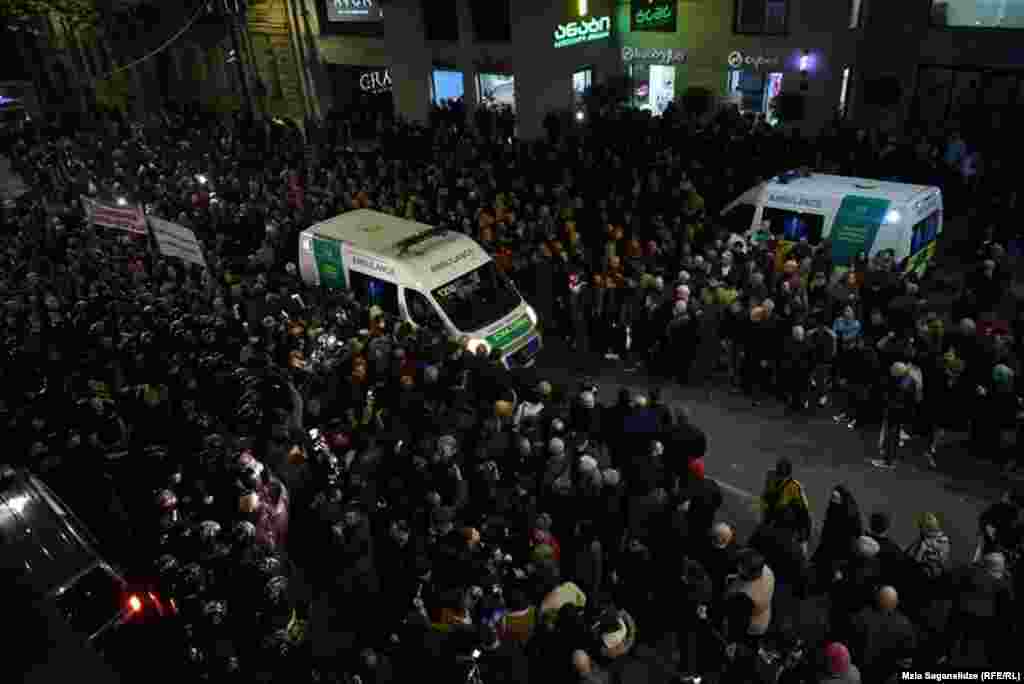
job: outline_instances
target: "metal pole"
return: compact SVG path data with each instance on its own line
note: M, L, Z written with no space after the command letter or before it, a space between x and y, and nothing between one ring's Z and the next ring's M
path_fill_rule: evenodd
M242 11L237 0L224 0L226 17L229 23L229 30L233 49L235 56L235 62L247 110L251 119L256 120L256 111L245 67L243 61L243 57L239 35L239 18Z

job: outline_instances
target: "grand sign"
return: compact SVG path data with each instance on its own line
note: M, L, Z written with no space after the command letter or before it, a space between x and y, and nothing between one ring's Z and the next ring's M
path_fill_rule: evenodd
M331 22L380 22L383 18L383 13L380 4L380 0L327 0L327 19Z
M675 32L677 28L677 4L675 0L633 0L631 12L631 31L654 31Z
M359 84L360 90L367 93L376 94L390 91L392 87L392 79L389 69L370 71L362 74L359 79Z
M592 42L609 38L611 34L611 16L582 18L567 24L559 25L554 33L554 48L561 48L588 42Z

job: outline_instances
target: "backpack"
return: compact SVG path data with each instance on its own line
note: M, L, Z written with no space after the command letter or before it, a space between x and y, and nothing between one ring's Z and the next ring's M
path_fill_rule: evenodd
M920 570L930 579L935 579L942 576L945 572L945 564L941 546L931 543L929 539L922 539L913 547L911 555Z

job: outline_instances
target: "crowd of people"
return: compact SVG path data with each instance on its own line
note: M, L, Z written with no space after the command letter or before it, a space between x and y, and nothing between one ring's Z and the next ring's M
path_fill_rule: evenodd
M112 115L98 130L30 130L9 149L12 162L34 191L4 215L2 286L5 309L2 411L12 439L9 460L40 474L90 520L100 519L112 553L176 602L183 664L195 678L365 682L410 681L430 672L464 681L623 681L641 646L664 647L679 674L718 675L721 682L761 682L781 670L790 682L887 682L906 667L925 668L973 657L993 666L1011 659L1022 572L1012 573L1022 545L1021 495L1010 493L983 516L974 564L954 569L940 516L922 516L920 538L905 548L887 536L889 511L859 512L854 491L836 487L817 536L806 497L789 462L781 461L765 489L763 522L743 544L735 527L719 520L723 494L705 471L708 436L652 391L627 392L606 407L592 379L564 387L521 381L491 360L339 292L311 289L296 274L298 232L353 207L369 207L472 234L536 307L549 337L662 378L712 387L717 370L755 403L777 396L796 412L834 407L838 424L879 429L879 467L893 467L917 434L924 437L921 456L940 466L943 430L969 428L975 456L1012 466L1019 439L1021 310L1005 321L1006 247L1016 227L998 210L1016 202L1012 186L975 211L961 191L950 209L986 227L972 271L949 313L932 309L925 295L944 280L903 277L890 254L864 255L843 275L830 262L828 244L800 243L777 265L772 243L747 240L716 220L720 207L759 181L796 166L965 188L962 140L894 139L830 127L816 144L726 111L702 123L674 111L656 120L635 112L606 112L536 145L475 131L444 113L428 128L380 121L372 145L349 139L345 126L297 128L209 118L184 110L137 123ZM206 268L163 258L147 238L88 224L77 202L81 196L129 202L192 229L205 246ZM789 630L784 606L821 594L831 598L827 624L813 637ZM329 635L349 635L338 649L317 647Z

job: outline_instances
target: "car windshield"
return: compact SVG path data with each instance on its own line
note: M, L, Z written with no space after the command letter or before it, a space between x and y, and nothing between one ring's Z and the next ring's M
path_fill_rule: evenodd
M81 577L63 593L57 597L58 607L61 613L75 631L89 638L121 611L124 598L124 588L118 579L102 565L98 565Z
M480 329L506 316L520 304L521 298L509 280L497 270L493 262L489 262L437 288L432 293L435 299L458 331L469 333Z

